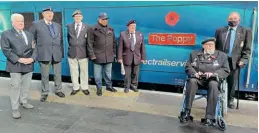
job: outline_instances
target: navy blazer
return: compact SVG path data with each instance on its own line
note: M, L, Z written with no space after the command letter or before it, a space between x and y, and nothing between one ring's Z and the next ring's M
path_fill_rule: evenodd
M37 56L37 52L38 51L34 50L35 46L33 39L33 35L31 33L24 30L25 33L27 38L28 44L27 46L26 44L22 38L17 31L13 28L14 29L4 31L1 36L1 47L3 52L7 59L6 70L7 71L12 73L25 72L31 72L34 70L33 65L35 63L27 64L29 65L23 64L18 62L19 58L33 58L35 61Z
M32 25L29 30L34 36L35 41L37 46L37 53L38 51L37 61L53 61L53 58L55 62L61 62L61 61L64 56L64 51L62 38L61 25L57 23L53 22L52 22L54 29L55 34L53 37L51 34L47 24L46 24L44 20L40 20L38 21L34 21L32 24Z

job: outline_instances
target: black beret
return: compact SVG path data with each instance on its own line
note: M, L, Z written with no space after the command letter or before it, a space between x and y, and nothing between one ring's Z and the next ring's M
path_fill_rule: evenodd
M216 39L214 38L209 38L201 42L202 45L206 43L211 41L216 42Z
M131 20L127 23L127 27L128 26L131 24L136 23L136 21L135 20Z
M72 17L73 17L78 14L81 14L82 16L82 12L79 10L75 10L72 15Z
M48 11L52 11L53 13L53 9L50 7L46 8L45 8L41 11L43 12Z

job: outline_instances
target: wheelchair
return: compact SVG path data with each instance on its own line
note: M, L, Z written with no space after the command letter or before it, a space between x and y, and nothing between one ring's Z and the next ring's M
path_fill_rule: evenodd
M219 91L218 100L216 108L215 119L215 125L212 126L217 126L220 130L225 131L227 127L226 121L224 119L224 115L228 114L227 113L227 84L226 79L218 79L219 83ZM204 88L198 88L196 95L193 102L196 100L203 98L206 98L207 100L207 93L208 93L206 89ZM180 117L182 112L186 111L185 110L185 106L186 92L186 86L187 82L186 80L183 92L182 101L180 116L177 118L179 118L181 123L183 123L183 122ZM192 118L191 116L190 121L193 121L193 117ZM204 119L200 120L203 121Z

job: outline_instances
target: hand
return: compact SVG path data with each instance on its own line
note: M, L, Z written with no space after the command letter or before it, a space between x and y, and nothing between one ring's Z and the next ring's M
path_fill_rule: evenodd
M200 75L204 75L203 74L202 72L198 72L199 77Z
M195 77L199 79L200 77L199 73L195 73Z
M123 63L122 59L119 59L118 61L119 63Z
M245 63L244 65L244 62L240 61L238 65L241 67L244 67Z
M18 61L20 63L25 64L26 60L27 62L26 58L19 58Z
M207 72L203 74L206 75L207 79L211 77L211 76L214 74L210 72Z
M92 57L91 60L95 60L96 58L97 57Z
M26 60L27 61L23 64L30 64L35 61L31 58L25 58Z

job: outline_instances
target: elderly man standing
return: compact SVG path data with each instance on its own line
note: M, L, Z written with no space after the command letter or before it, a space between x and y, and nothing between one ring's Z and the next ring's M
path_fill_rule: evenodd
M111 79L112 75L111 76L112 70L112 62L114 62L114 58L116 57L116 40L114 30L109 24L108 26L108 19L109 19L106 13L100 13L99 17L98 18L98 23L89 30L88 43L88 48L90 59L93 60L94 64L94 75L97 88L97 95L100 96L102 95L102 72L104 68L105 77L104 75L104 77L106 85L106 90L113 92L114 92L118 91L112 87L112 83Z
M137 31L136 30L136 22L135 20L131 20L127 23L128 29L129 30L121 32L119 41L118 56L118 62L123 63L125 70L125 81L124 79L125 88L124 92L127 93L129 92L129 89L131 89L135 92L138 92L137 85L138 87L139 68L140 63L144 61L145 59L145 49L144 38L143 34Z
M63 56L63 46L62 42L61 25L52 21L54 14L52 8L47 8L42 10L43 19L38 21L33 22L31 28L30 26L30 31L34 36L35 41L37 46L37 61L39 61L41 72L41 102L45 102L48 96L49 88L49 80L50 66L52 65L53 70L54 70L55 94L60 97L65 97L65 96L61 91L62 87L61 74L61 63Z
M215 34L216 42L216 49L224 52L228 55L228 59L230 67L231 72L228 78L227 77L228 87L228 107L232 109L235 107L234 104L235 89L238 87L238 82L239 78L240 68L244 67L245 64L247 64L251 51L252 34L250 29L240 26L239 27L240 20L240 16L237 12L233 12L229 15L228 20L228 26L226 26L222 28L217 29Z
M197 91L199 87L203 87L208 88L207 105L206 112L205 121L203 124L208 126L213 124L213 122L215 118L216 107L218 99L219 89L219 79L223 79L227 77L229 75L230 71L228 62L227 55L221 51L215 50L215 40L216 39L213 38L205 40L201 43L203 44L203 48L202 50L194 51L190 54L190 57L186 65L185 70L185 71L188 76L186 88L186 96L185 107L186 107L184 112L181 112L181 116L179 118L181 122L187 122L191 117L190 115L193 101Z
M72 16L74 19L74 23L68 25L68 35L67 37L69 45L68 52L68 60L70 68L71 77L73 85L73 90L70 95L74 95L79 92L80 86L78 82L79 75L78 68L78 64L80 68L80 82L82 91L85 95L89 95L88 86L88 61L87 56L88 58L87 47L87 32L89 28L90 27L86 24L82 23L83 16L81 10L77 10L73 12Z
M13 118L17 119L21 117L21 115L19 109L19 104L21 104L24 108L28 109L32 109L33 107L32 105L28 103L28 100L27 100L32 77L32 73L34 69L33 65L36 58L36 50L34 50L35 44L34 46L33 36L31 33L24 30L24 17L20 14L13 14L12 13L11 18L13 29L9 30L3 32L1 38L1 47L3 52L7 59L6 70L6 71L10 73L11 78L10 97L11 101L12 113Z

